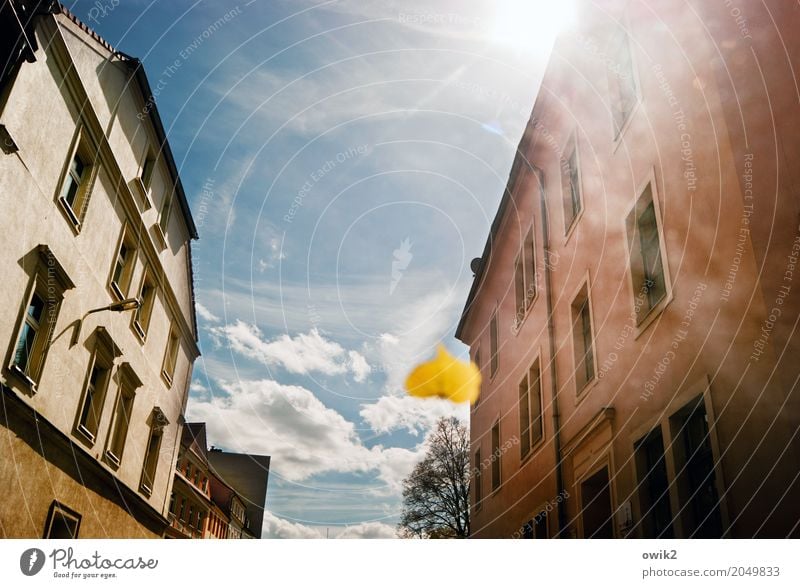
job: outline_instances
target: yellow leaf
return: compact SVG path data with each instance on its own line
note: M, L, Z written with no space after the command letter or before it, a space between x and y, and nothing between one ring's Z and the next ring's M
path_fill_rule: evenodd
M406 389L410 395L418 397L427 397L436 396L448 399L456 403L469 402L473 404L477 401L480 391L481 376L478 367L472 362L464 362L451 355L446 349L444 345L439 344L435 358L419 365L408 375L405 383Z

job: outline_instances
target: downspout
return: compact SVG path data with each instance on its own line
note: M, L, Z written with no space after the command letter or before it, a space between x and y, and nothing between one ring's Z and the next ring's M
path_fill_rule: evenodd
M554 432L554 446L556 465L556 475L557 497L562 497L564 490L560 433L560 417L558 401L558 388L555 359L556 352L551 285L551 275L548 214L542 170L533 164L529 163L537 178L540 192L544 261L545 268L544 275L544 284L546 305L548 338L549 343L552 407L552 416ZM566 528L565 500L557 500L558 532L555 538L562 538Z

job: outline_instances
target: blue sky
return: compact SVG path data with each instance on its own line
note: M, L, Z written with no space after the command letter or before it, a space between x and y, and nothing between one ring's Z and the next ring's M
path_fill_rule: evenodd
M231 450L272 455L264 536L277 537L375 537L393 535L401 504L400 483L424 452L426 433L437 416L453 414L467 420L467 409L436 400L411 399L402 393L402 380L414 364L432 355L440 340L458 354L466 349L452 337L471 282L470 260L480 254L505 184L517 142L531 110L553 36L548 15L532 12L533 2L251 1L80 1L68 6L119 50L143 59L202 238L193 245L202 357L196 362L187 419L207 421L210 443Z

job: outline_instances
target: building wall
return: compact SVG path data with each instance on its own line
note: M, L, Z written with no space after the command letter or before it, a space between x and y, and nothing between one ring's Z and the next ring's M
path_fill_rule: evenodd
M162 251L154 241L148 228L157 221L157 202L148 209L127 186L141 168L137 153L153 135L149 121L136 118L144 103L123 63L64 14L44 17L36 29L39 46L35 63L23 63L0 116L19 149L16 154L0 156L0 201L7 215L1 242L5 278L0 286L0 333L4 333L2 378L26 403L92 455L107 473L105 484L120 483L138 492L152 409L158 405L170 422L163 434L152 495L140 494L156 514L166 515L181 421L193 361L198 354L192 318L192 299L188 262L189 232L176 201L172 209L167 248ZM31 252L39 244L47 244L76 287L65 292L37 390L31 395L8 370L31 277ZM93 346L93 332L102 325L122 352L113 369L116 377L120 363L127 362L143 384L136 391L122 464L116 469L103 459L118 391L116 378L109 385L95 442L90 444L74 431ZM158 290L146 339L143 343L131 327L132 312L102 312L85 316L77 345L70 344L76 321L88 311L117 301L107 287L123 225L135 231L138 250L128 296L136 297L146 260L156 279ZM94 134L99 167L80 232L76 234L57 203L57 195L78 124ZM175 374L170 384L160 375L172 316L180 327L180 344ZM102 508L91 525L92 510L86 509L81 534L105 529L125 537L136 523L106 525ZM36 452L2 459L31 459L26 465L33 472L57 468ZM4 523L4 532L11 536L41 535L41 531ZM39 487L46 502L62 492L65 481ZM16 476L1 478L5 496L19 493ZM167 180L167 170L160 161L153 184L154 191ZM66 73L71 62L80 75L80 85ZM84 89L90 102L81 101Z
M796 54L797 41L775 35L773 20L786 32L800 23L796 6L772 7L772 17L754 6L747 9L753 38L744 39L728 7L697 2L697 15L670 1L654 6L606 1L598 6L580 3L578 29L560 36L520 149L527 160L542 169L548 210L556 358L550 365L543 285L544 264L539 182L524 164L510 181L511 198L460 336L474 350L480 347L485 381L483 397L471 414L473 450L491 453L491 425L500 418L501 442L520 434L517 387L532 360L541 353L545 443L522 467L516 449L501 454L503 485L492 495L489 467L482 472L484 504L473 512L473 534L478 537L512 537L540 506L559 502L555 481L556 461L553 443L551 377L556 376L568 536L582 536L581 481L602 466L609 467L614 536L644 536L634 444L653 429L663 432L675 534L691 535L686 502L680 495L679 431L670 418L691 400L702 395L709 422L723 525L729 537L785 536L800 518L797 505L786 498L798 489L798 394L794 389L799 367L792 361L800 297L794 276L785 281L792 246L798 234L797 172L786 165L800 148L795 131L800 119L789 61L772 56ZM655 188L670 289L665 306L636 326L625 220L642 188L649 180ZM610 56L608 43L617 17L629 29L639 101L617 142L608 105ZM521 238L532 221L535 227L538 295L518 334L511 328L515 312L513 270ZM594 379L580 392L576 384L571 304L583 284L588 286L594 344ZM573 134L577 140L583 208L571 230L566 231L561 172L565 148ZM489 320L496 304L500 319L499 372L489 379ZM753 354L762 329L777 304L783 314L760 354ZM745 157L754 153L753 201L746 195ZM788 295L776 304L780 285L792 287ZM557 533L554 507L549 520L550 535ZM632 510L632 525L623 524L626 505ZM753 53L764 66L765 90Z

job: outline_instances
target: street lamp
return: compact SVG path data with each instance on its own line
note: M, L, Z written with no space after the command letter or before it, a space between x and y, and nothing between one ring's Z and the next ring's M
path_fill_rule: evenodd
M140 300L136 298L128 298L102 307L90 310L83 315L77 322L70 345L73 346L78 342L83 320L89 315L95 313L104 311L121 312L138 309L142 306Z

